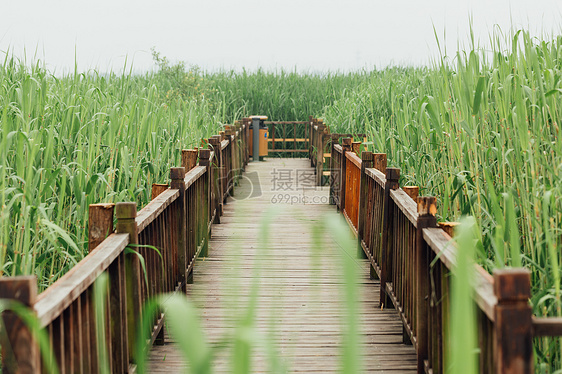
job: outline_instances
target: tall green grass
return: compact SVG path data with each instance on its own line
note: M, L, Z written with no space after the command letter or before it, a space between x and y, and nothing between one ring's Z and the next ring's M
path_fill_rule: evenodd
M474 43L450 57L442 57L426 68L397 67L351 73L300 74L286 71L223 71L211 73L183 64L173 64L155 52L158 71L144 75L118 74L101 75L94 71L55 77L38 63L29 66L7 56L0 67L0 275L37 274L41 290L67 271L86 254L87 204L102 202L137 201L141 206L148 201L151 183L167 181L169 167L179 165L179 149L199 145L200 138L217 133L220 125L250 114L264 114L275 120L297 120L323 116L333 132L369 133L370 149L386 153L392 165L402 168L401 184L419 184L423 193L438 197L440 218L453 221L464 215L474 215L480 236L475 259L489 269L506 266L525 266L532 270L533 294L532 302L536 315L562 316L560 281L560 255L562 210L560 173L562 158L559 130L562 117L560 98L562 91L562 36L540 40L521 30L506 37L498 31L490 37L487 49ZM545 339L537 343L537 357L551 367L560 367L560 343Z
M84 256L86 251L88 204L104 202L136 201L143 206L150 198L150 187L153 182L166 182L169 178L169 168L179 164L180 149L199 145L201 138L217 132L219 125L225 121L220 101L212 105L204 98L163 100L155 79L151 76L114 75L102 76L94 72L70 75L59 78L49 74L39 63L29 67L7 56L0 68L0 275L36 274L42 290L67 271Z
M151 183L168 181L169 167L179 164L179 149L199 146L200 139L217 133L223 123L231 123L245 115L264 113L273 119L292 120L306 120L309 115L317 115L343 91L353 88L370 74L300 74L281 71L276 73L259 70L253 73L228 71L208 73L194 66L188 67L183 63L172 64L165 57L153 52L158 71L144 75L118 74L101 75L94 71L70 74L59 77L52 75L39 62L29 66L7 55L0 67L0 201L0 275L37 274L41 290L64 274L85 255L87 243L86 230L89 203L135 201L141 206L149 201Z
M387 153L390 164L401 168L401 184L418 184L424 194L438 197L440 217L445 220L456 220L463 215L474 215L481 237L481 245L477 247L477 260L489 269L511 266L525 266L532 270L533 296L531 302L537 315L561 316L559 256L560 257L562 205L562 183L559 175L562 163L562 143L559 138L559 128L562 118L560 100L562 92L562 36L544 40L533 38L525 31L519 31L508 37L498 32L490 37L490 48L479 47L473 40L467 50L459 50L452 58L443 57L427 68L390 68L380 72L379 76L346 95L324 111L333 131L365 130L372 140L371 149ZM539 357L560 368L560 345L540 342Z

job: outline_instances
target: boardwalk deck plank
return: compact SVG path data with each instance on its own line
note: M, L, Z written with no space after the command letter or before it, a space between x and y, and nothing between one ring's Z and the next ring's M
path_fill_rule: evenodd
M194 271L194 283L188 290L189 297L200 309L201 320L210 345L219 344L227 334L232 333L237 319L246 310L253 283L259 286L255 323L257 333L270 334L270 326L274 325L275 347L290 372L326 373L339 371L342 351L342 322L346 314L346 309L341 300L344 279L340 265L341 250L332 239L324 238L320 250L312 237L312 225L328 216L337 214L333 206L328 206L328 188L296 186L295 176L313 173L308 159L271 159L265 162L249 164L245 176L236 188L235 199L228 199L220 225L213 225L208 257L198 259ZM360 348L365 372L415 373L416 357L413 347L402 344L402 324L395 310L382 310L378 308L379 283L369 279L369 266L366 260L355 259L355 265L359 275L358 284L361 303L357 317L361 340ZM177 349L173 339L166 330L166 344L154 346L149 359L149 373L184 372L187 366ZM267 248L259 238L260 218L274 205L279 208L270 226ZM264 349L257 347L254 353L252 368L254 372L268 372L268 359ZM214 373L230 372L230 349L224 349L218 354L214 364ZM236 199L250 193L251 184L259 180L260 195L249 199ZM280 173L292 170L292 180L283 179L284 187L291 183L290 190L280 190ZM304 204L303 196L316 199L315 204ZM289 201L272 204L276 197ZM310 253L321 253L322 257L314 259Z

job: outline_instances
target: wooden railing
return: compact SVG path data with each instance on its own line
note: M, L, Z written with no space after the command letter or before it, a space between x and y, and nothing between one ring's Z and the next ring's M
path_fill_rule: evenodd
M350 148L357 149L362 142L353 142L353 139L358 139L365 140L366 134L331 134L329 129L324 123L322 119L314 118L310 115L309 120L310 143L309 152L309 156L311 163L311 167L315 167L316 183L321 186L328 180L331 186L333 179L329 174L334 172L334 168L329 167L332 163L331 158L335 156L332 150L332 144L336 144L341 138L351 138Z
M307 157L310 148L309 139L310 130L309 132L310 122L308 121L265 121L264 124L267 125L269 134L268 143L268 151L270 156L293 157Z
M40 359L42 353L29 328L15 313L7 311L2 315L8 341L3 341L2 365L4 373L31 373L46 372L53 361L62 373L95 373L101 371L100 362L107 362L112 373L124 373L133 370L143 305L149 299L164 293L186 291L186 284L193 282L193 267L198 256L206 256L212 221L219 222L223 204L248 160L247 152L248 126L246 122L226 127L226 131L208 140L209 149L182 150L182 166L170 169L170 186L159 184L153 186L153 200L137 213L136 203L96 204L90 206L89 219L89 254L66 274L37 297L36 277L0 277L0 299L15 300L27 307L36 316L40 327L46 330L53 356L46 360ZM162 344L164 315L160 313L155 319L147 345ZM105 302L96 304L93 299L96 281L104 272L110 276L105 289ZM114 211L117 223L114 229Z
M358 241L358 253L368 259L371 265L371 277L380 280L379 307L395 307L404 325L403 343L414 345L417 352L419 373L444 373L451 348L449 324L451 294L450 287L451 273L456 265L457 244L451 237L453 224L436 225L436 199L432 197L418 197L418 188L413 186L399 187L400 169L387 168L386 154L375 154L365 151L359 152L360 147L349 138L343 138L339 145L341 135L324 133L319 126L319 135L312 135L313 145L330 138L330 201L343 213ZM477 264L473 271L473 295L477 316L480 373L533 373L533 338L544 336L562 336L562 318L533 318L530 304L530 274L527 269L517 268L496 270L492 276ZM311 154L311 163L321 170L320 159Z

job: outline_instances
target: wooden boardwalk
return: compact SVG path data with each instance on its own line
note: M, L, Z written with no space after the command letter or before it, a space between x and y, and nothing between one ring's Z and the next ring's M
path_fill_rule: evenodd
M221 223L213 226L208 258L199 258L195 267L194 284L188 286L189 297L200 309L202 323L208 340L213 345L223 342L228 335L234 333L237 319L246 313L253 283L259 287L254 327L260 343L256 343L253 352L252 372L268 372L269 355L266 342L270 341L288 372L326 373L340 370L342 329L345 312L342 294L344 280L341 264L342 249L325 233L320 247L312 234L314 225L326 217L337 214L335 207L328 205L328 188L314 187L314 175L308 159L271 159L265 162L250 163L232 199L225 205ZM361 302L357 318L360 331L364 372L414 373L416 366L416 354L412 346L402 344L402 323L395 309L378 309L379 283L369 279L369 265L367 260L355 259L359 280ZM165 344L153 347L150 357L150 373L184 372L187 365L177 350L171 337L167 334ZM231 372L232 353L228 346L217 355L214 365L214 372ZM274 211L267 243L260 239L261 220L267 213Z

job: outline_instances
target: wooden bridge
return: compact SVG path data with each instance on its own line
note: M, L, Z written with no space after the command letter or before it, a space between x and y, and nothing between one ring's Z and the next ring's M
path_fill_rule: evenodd
M209 246L209 256L197 259L194 274L194 283L188 293L200 309L206 334L212 343L218 343L233 326L236 316L241 314L248 303L253 283L258 283L259 293L257 301L256 329L266 336L273 323L279 355L294 371L326 373L340 370L342 331L346 310L342 293L344 280L341 264L342 250L333 239L327 237L325 243L315 243L312 231L313 225L337 213L328 203L329 197L327 188L316 189L313 183L299 188L299 180L314 180L314 170L307 159L277 159L249 164L245 173L253 179L242 179L233 196L250 196L255 183L260 185L259 196L238 200L231 199L224 207L220 225L214 226ZM364 367L367 372L384 372L397 369L401 372L415 372L416 362L415 349L402 343L402 327L399 315L388 309L381 310L378 306L378 282L370 280L368 260L356 260L356 267L360 281L361 307L357 317L361 330ZM178 371L186 363L169 339L164 345L154 346L150 360L150 373ZM260 227L273 206L277 207L273 220L269 225L268 249L259 239ZM267 372L267 352L257 347L252 367L257 372ZM216 372L228 372L232 370L230 352L216 360ZM287 174L282 180L279 174Z
M447 369L450 347L450 273L456 262L456 247L450 236L451 225L436 225L434 197L418 197L416 187L399 187L399 169L387 168L386 155L360 151L360 142L352 142L351 136L363 138L363 134L331 134L321 120L312 118L303 122L273 122L272 152L310 156L306 159L271 158L264 162L249 162L249 118L226 128L225 132L206 140L203 148L182 151L182 167L170 169L170 185L153 185L153 200L137 213L136 203L100 204L90 206L89 240L90 254L63 277L38 296L35 277L0 277L0 298L21 303L6 305L19 313L5 311L2 347L3 373L34 373L58 370L63 373L134 372L141 357L136 353L145 350L149 358L149 372L183 372L189 367L166 325L164 309L152 317L145 315L152 327L145 332L141 324L144 303L163 293L184 293L198 306L207 341L217 347L236 327L235 321L245 308L255 304L252 331L272 337L272 350L289 371L324 372L341 371L350 318L358 325L360 367L366 372L399 372L442 373ZM562 335L562 321L557 318L535 318L529 305L531 275L524 269L500 270L491 275L475 265L473 287L478 326L480 372L487 373L532 373L534 337ZM322 222L337 214L343 215L356 239L353 264L358 303L343 302L348 296L342 258L351 254L327 233L321 234ZM250 370L257 372L268 371L269 347L255 345ZM214 361L214 372L231 372L232 364L229 349L222 349ZM138 338L139 328L150 338L145 341ZM289 139L284 125L294 130ZM103 284L104 274L108 274L109 283Z

